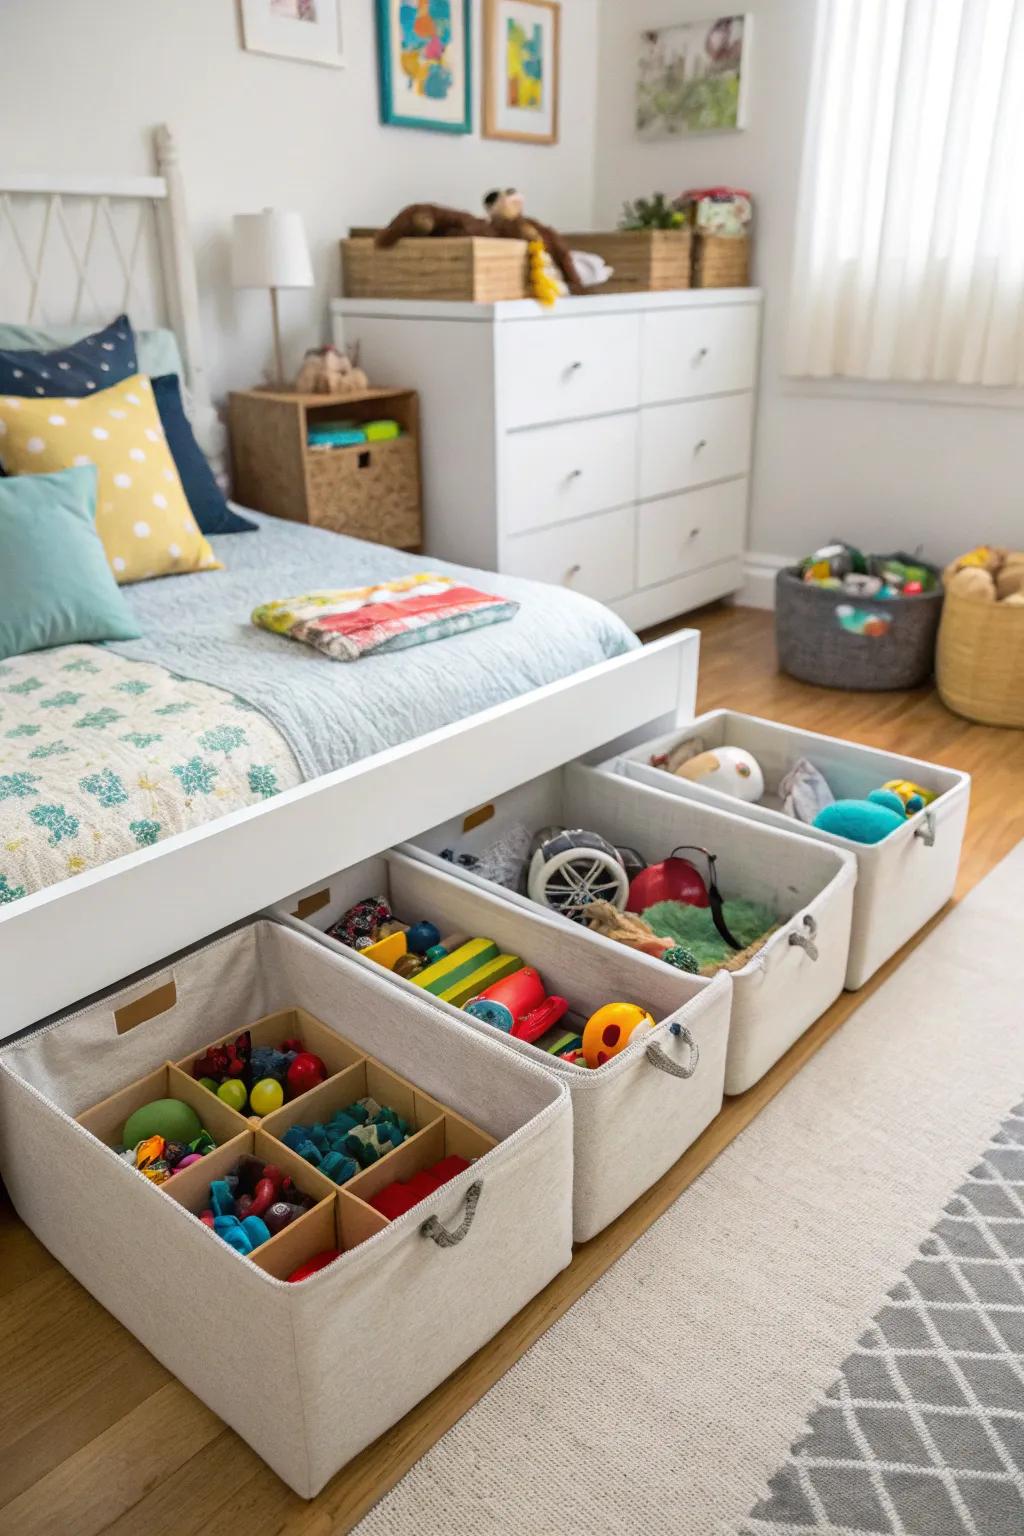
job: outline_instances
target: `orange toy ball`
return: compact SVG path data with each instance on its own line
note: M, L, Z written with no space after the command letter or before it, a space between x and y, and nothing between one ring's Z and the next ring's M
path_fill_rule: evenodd
M655 1022L651 1015L639 1005L623 1002L612 1002L598 1009L588 1020L582 1035L582 1052L587 1065L592 1068L597 1068L617 1055L627 1047L638 1028L654 1027Z

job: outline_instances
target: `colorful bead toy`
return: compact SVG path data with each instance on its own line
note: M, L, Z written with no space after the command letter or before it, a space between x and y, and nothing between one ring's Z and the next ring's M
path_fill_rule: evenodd
M233 1172L211 1182L208 1208L201 1212L199 1218L240 1254L247 1256L315 1204L315 1200L298 1189L290 1178L274 1165L264 1164L257 1158L244 1156Z
M296 1097L325 1080L329 1072L321 1058L306 1050L301 1039L284 1039L279 1046L252 1045L250 1030L245 1030L232 1042L211 1047L193 1061L192 1070L195 1079L239 1114L251 1110L255 1122L279 1108L287 1099Z

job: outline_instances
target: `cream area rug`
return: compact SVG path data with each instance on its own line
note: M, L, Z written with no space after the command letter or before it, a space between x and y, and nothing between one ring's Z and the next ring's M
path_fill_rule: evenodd
M949 916L677 1203L416 1466L356 1529L369 1536L735 1536L739 1532L898 1532L902 1536L1018 1533L1024 1524L1000 1524L989 1500L960 1501L969 1519L944 1526L908 1496L887 1508L881 1524L870 1501L818 1509L784 1495L799 1482L799 1458L850 1460L838 1430L829 1443L821 1414L850 1391L850 1359L875 1344L891 1309L923 1284L920 1265L948 1245L947 1223L996 1146L1012 1144L1024 1122L1024 1019L1014 961L1024 950L1024 847L1022 843ZM1002 1377L1011 1412L1024 1406L1024 1384ZM858 1446L861 1461L893 1456ZM1004 1456L999 1490L1013 1487ZM921 1457L907 1441L901 1454Z

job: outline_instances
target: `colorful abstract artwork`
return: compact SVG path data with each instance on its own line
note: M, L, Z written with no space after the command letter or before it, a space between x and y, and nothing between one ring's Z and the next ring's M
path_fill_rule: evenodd
M543 32L539 21L529 30L513 16L507 19L506 52L506 104L511 109L538 110L542 109L544 85Z
M486 0L484 52L485 85L484 94L484 136L550 144L557 141L560 6L553 0Z
M470 132L469 0L378 0L378 49L380 72L382 121L393 125L459 132Z
M748 73L751 18L739 13L642 32L637 78L636 121L638 135L645 139L666 139L694 133L729 131L744 127L744 89Z

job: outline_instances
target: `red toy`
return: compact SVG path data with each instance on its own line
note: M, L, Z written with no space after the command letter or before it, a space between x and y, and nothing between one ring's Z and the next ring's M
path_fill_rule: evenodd
M435 1192L470 1166L467 1160L454 1154L443 1159L428 1169L418 1173L407 1181L397 1181L382 1190L368 1202L390 1221L394 1221Z
M699 872L691 862L673 855L661 862L649 866L633 878L630 884L626 910L638 914L659 902L670 900L705 908L709 903L707 887Z
M562 1018L569 1006L567 1000L558 996L547 996L543 980L534 968L527 966L490 986L465 1005L465 1012L529 1043L535 1041Z
M287 1283L298 1283L332 1263L341 1256L340 1250L324 1250L293 1270L287 1277Z
M309 1051L300 1051L289 1067L287 1073L287 1083L291 1097L296 1097L317 1086L325 1080L327 1073L325 1065L319 1057Z

